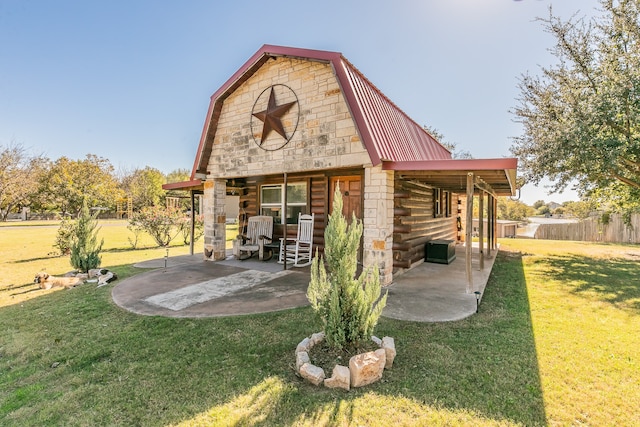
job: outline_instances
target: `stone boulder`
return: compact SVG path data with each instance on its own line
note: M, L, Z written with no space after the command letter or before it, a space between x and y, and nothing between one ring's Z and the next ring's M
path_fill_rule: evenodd
M301 376L305 379L309 381L316 386L322 384L325 378L325 374L323 369L309 363L306 363L301 366L299 371Z
M382 339L380 347L385 350L386 359L385 368L389 369L392 367L394 359L395 359L396 353L394 338L386 336Z
M340 365L336 365L333 370L332 377L324 380L325 387L332 388L341 388L350 391L350 370L348 367Z
M310 359L307 351L301 351L296 353L296 369L299 373L300 372L300 368L306 363L310 363Z
M313 345L310 339L309 338L305 338L297 345L296 352L296 353L304 351L304 352L308 352Z
M361 387L375 382L382 378L386 362L386 353L384 349L379 349L373 352L362 353L352 357L349 362L350 378L351 387Z

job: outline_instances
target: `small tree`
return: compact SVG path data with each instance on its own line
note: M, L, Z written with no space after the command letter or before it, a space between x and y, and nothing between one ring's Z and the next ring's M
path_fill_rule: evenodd
M129 221L131 230L141 229L148 233L155 241L158 246L167 246L180 231L178 223L182 215L178 209L174 208L166 208L158 206L148 206L143 208L138 212L134 213L133 217Z
M323 322L327 343L337 349L356 346L361 342L370 338L386 303L387 293L380 299L381 291L378 267L368 268L356 280L357 260L357 253L363 229L362 223L353 215L352 221L349 225L342 214L343 203L340 191L336 188L332 213L329 217L329 222L325 232L325 254L327 269L322 257L316 255L313 260L311 270L311 279L306 297Z
M71 257L70 262L73 267L83 272L99 267L101 262L100 254L104 242L104 238L98 243L97 234L99 230L96 217L97 215L91 215L85 199L74 229L74 234L71 247Z
M183 242L185 245L190 244L191 230L191 218L186 216L181 218L178 222L178 226L183 238ZM204 233L204 219L203 215L195 215L194 222L194 233L193 240L194 242L201 238Z

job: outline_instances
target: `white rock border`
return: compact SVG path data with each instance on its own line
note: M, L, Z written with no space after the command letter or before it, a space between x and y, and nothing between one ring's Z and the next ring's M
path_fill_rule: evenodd
M372 341L380 348L376 351L359 354L352 357L349 361L349 366L335 365L331 378L326 378L324 370L310 363L309 352L312 347L322 342L325 338L324 332L319 332L303 339L296 347L296 369L300 376L313 384L318 386L324 384L325 387L334 388L342 388L349 391L351 387L360 387L378 381L382 376L383 370L392 368L396 353L394 338L386 336L381 339L375 336L370 337Z

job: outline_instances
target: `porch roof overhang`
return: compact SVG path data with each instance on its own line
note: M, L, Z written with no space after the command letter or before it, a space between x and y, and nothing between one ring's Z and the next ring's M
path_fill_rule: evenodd
M192 180L165 184L161 185L164 190L175 190L194 191L203 190L204 186L203 181L199 179Z
M468 174L472 172L477 187L496 196L514 196L516 192L516 180L517 158L500 158L498 159L460 159L438 160L408 161L401 162L383 160L382 165L383 170L392 170L405 179L416 180L434 187L453 192L460 193L466 192L467 178Z

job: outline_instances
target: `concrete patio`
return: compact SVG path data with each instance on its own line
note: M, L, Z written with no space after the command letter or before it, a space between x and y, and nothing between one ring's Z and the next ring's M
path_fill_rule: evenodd
M226 260L217 262L203 261L201 254L157 259L140 263L136 267L153 269L122 281L113 288L112 294L115 304L138 314L174 317L217 317L278 311L307 305L306 292L309 280L309 267L284 270L282 265L274 261L265 262L254 259L239 261L229 256ZM465 267L465 247L458 245L456 249L456 260L449 264L424 263L401 275L395 276L392 284L384 289L390 293L382 316L402 320L424 322L439 322L459 320L476 313L476 294L466 292L467 282ZM495 257L485 258L485 268L480 272L478 248L473 247L473 291L484 292Z

